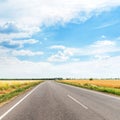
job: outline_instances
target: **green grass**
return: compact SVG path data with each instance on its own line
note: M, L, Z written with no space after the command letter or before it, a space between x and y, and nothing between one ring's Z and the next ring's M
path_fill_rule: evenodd
M107 87L98 86L90 84L87 83L82 85L80 84L76 84L67 82L57 81L58 82L70 85L79 87L88 89L97 91L102 92L109 93L110 94L119 95L120 97L120 89L115 88Z
M29 89L41 83L42 82L44 81L39 81L37 82L32 82L28 84L26 84L26 86L19 88L17 87L14 91L1 95L0 96L0 104L9 100L14 97L19 95L19 94L24 92Z

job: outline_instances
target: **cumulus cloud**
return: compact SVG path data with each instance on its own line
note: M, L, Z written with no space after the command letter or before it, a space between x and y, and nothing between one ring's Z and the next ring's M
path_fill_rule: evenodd
M21 48L26 44L35 44L39 42L39 40L34 39L20 40L16 40L8 39L4 39L0 41L1 45L2 43L6 43L10 46L15 46Z
M116 45L120 43L119 42L111 40L102 40L100 41L101 40L97 41L91 45L89 47L91 51L87 52L92 55L93 54L94 55L98 55L103 54L112 53L120 51L120 49L118 45Z
M116 7L120 6L120 1L118 0L111 1L109 0L102 0L98 1L94 0L90 1L92 0L59 0L61 1L55 0L50 1L48 0L16 0L18 1L14 0L10 1L11 0L6 0L3 2L4 1L0 1L0 40L8 39L25 38L31 38L32 35L36 33L41 31L43 25L44 26L51 26L57 24L59 24L64 25L65 23L74 22L83 22L85 21L94 15L97 15L101 13L102 12L110 10L114 7Z
M19 55L27 56L42 55L42 52L35 52L28 50L16 50L14 51L10 49L0 46L0 67L2 70L0 73L0 77L45 77L43 76L50 77L72 77L101 77L105 77L109 76L110 77L119 76L120 66L120 56L114 57L109 57L109 53L115 52L119 52L120 50L117 44L110 40L105 40L103 41L98 41L90 45L79 48L72 48L64 46L54 45L56 46L51 46L51 50L56 50L54 55L53 53L48 59L48 62L40 62L34 63L36 62L22 61L18 60L15 56L21 56ZM34 34L41 31L43 26L52 26L58 24L63 25L70 22L84 22L93 16L101 14L102 12L111 10L112 8L120 6L120 0L102 0L98 1L94 0L51 0L52 1L46 0L0 0L0 44L2 45L3 41L10 45L17 45L21 49L26 44L35 44L39 41L31 38ZM75 56L94 56L97 60L71 62L55 65L50 62L62 62L69 61L71 57ZM111 24L101 26L102 28L110 26ZM22 39L26 37L28 39ZM113 72L114 68L116 72Z
M13 50L12 53L12 55L17 56L30 56L43 55L43 52L33 52L29 50Z
M109 10L114 7L120 6L120 1L118 0L111 1L109 0L100 0L102 1L90 0L62 0L58 1L54 0L51 1L47 0L19 0L15 1L15 0L10 1L10 0L5 2L0 5L0 16L2 16L2 21L6 21L12 19L21 25L35 26L42 25L42 24L47 25L52 25L58 23L56 22L61 22L61 24L68 22L77 18L78 19L81 21L87 20L89 18L94 14L98 14L104 11ZM3 10L5 14L6 12L6 15L3 14ZM9 17L9 18L7 17L8 15Z
M40 56L44 54L44 52L40 51L32 51L27 49L23 49L17 50L12 49L1 46L0 47L0 53L1 59L3 57L4 58L8 58L9 60L9 56L11 59L11 57L24 56Z
M52 55L48 58L48 61L53 62L64 62L68 60L69 60L70 57L75 55L75 54L79 53L79 49L75 48L71 48L59 45L54 45L49 48L51 49L56 49L60 51L56 51L58 52Z
M107 55L103 54L97 54L100 52L96 52L92 53L92 54L96 59L92 59L85 61L73 61L65 62L61 64L57 64L51 63L51 61L55 61L62 62L68 60L69 60L69 58L75 54L80 55L80 56L86 54L86 50L87 51L93 50L94 51L97 49L102 47L102 46L106 47L107 46L114 46L116 50L116 44L118 43L113 43L109 40L105 41L98 41L87 47L81 48L81 49L69 48L64 46L64 49L58 49L58 54L52 56L50 61L46 62L35 62L25 61L21 61L15 57L14 56L25 55L27 56L42 55L42 53L36 52L35 53L31 51L27 50L12 51L9 49L8 49L1 47L0 52L1 56L0 57L0 67L2 70L0 73L1 78L11 78L15 77L20 78L25 78L48 77L68 77L85 78L96 77L100 78L107 77L120 77L119 73L120 69L120 56L113 56L111 57ZM8 53L11 52L15 55L12 56L14 57L5 54ZM87 56L88 55L91 55L88 51ZM57 48L55 47L56 49L60 47L58 45ZM110 50L106 52L111 52L111 50Z
M98 55L102 55L110 53L112 53L120 51L120 49L118 45L116 45L120 43L112 40L99 40L91 44L80 49L79 52L80 55L90 55L88 56L92 55L96 55L94 56Z
M110 57L110 53L119 52L120 50L119 46L116 44L119 44L119 41L118 43L114 41L110 40L101 40L97 41L89 45L79 48L72 48L60 45L54 45L49 48L54 50L55 49L59 50L54 54L52 55L48 58L48 61L53 62L64 62L68 60L72 57L79 56L77 57L85 56L89 56L90 59L91 57L97 59L108 59L106 58Z
M2 26L0 26L0 33L6 34L15 33L19 32L19 30L17 26L12 22L8 22L6 23Z
M64 62L68 60L69 58L68 54L67 57L63 52L59 51L58 52L58 53L54 55L51 55L48 59L48 61L53 62Z
M5 41L9 39L15 39L26 38L30 39L31 37L31 35L27 33L22 33L24 32L20 33L22 32L18 33L14 33L8 34L0 34L0 42Z

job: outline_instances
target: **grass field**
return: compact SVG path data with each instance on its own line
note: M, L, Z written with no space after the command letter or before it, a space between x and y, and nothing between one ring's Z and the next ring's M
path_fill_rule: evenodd
M10 80L5 81L7 80L2 81L1 79L0 84L0 104L7 101L12 98L16 96L30 88L35 86L44 81L41 80L23 80L19 81L21 80L17 81L18 80L14 81Z
M79 87L85 88L98 91L103 92L114 94L116 95L120 95L120 80L62 80L60 81L61 80L57 81L65 84L73 85Z

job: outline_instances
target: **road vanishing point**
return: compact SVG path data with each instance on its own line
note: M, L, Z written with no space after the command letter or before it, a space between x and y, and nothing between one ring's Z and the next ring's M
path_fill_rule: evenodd
M0 107L0 120L120 120L120 98L115 96L108 95L106 94L93 91L67 85L55 82L56 81L45 81L37 86L31 90L17 97L4 106Z

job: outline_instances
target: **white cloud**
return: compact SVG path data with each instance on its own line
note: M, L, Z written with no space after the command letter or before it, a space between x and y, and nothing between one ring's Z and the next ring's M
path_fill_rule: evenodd
M43 52L33 52L29 50L13 50L12 53L12 55L17 56L30 56L43 55Z
M69 56L65 55L63 52L59 51L58 52L58 53L54 55L51 55L48 59L48 61L53 62L64 62L68 60L69 58Z
M54 45L49 48L51 49L65 49L65 46L61 45Z
M84 47L78 48L71 48L60 45L61 46L57 45L58 46L54 45L50 47L50 49L54 49L58 50L57 53L56 53L52 55L48 58L48 61L53 62L64 62L68 60L70 60L71 57L79 56L77 57L85 56L89 56L91 59L91 57L97 59L108 59L106 58L110 57L110 53L119 52L120 50L119 46L116 44L118 44L120 43L115 41L109 40L100 40L102 41L97 41L93 43L90 45Z
M2 59L1 60L3 60L3 58L6 58L7 61L7 58L9 59L10 58L10 60L12 60L11 58L14 58L18 56L40 56L44 54L44 52L41 51L32 51L27 49L15 50L14 49L5 48L5 47L0 46L0 56ZM16 59L18 59L16 58ZM2 64L0 63L0 64ZM13 60L14 61L14 60Z
M118 45L116 45L120 43L119 42L111 40L100 40L98 41L97 41L93 43L90 45L84 47L79 50L79 54L82 55L94 55L94 56L98 55L102 55L110 53L112 53L120 51L120 49Z
M64 62L68 60L69 60L70 57L76 55L74 54L78 54L79 53L79 49L75 48L71 48L60 45L54 45L49 48L51 49L55 49L60 50L56 52L58 53L54 53L56 54L50 56L48 59L48 61L53 62Z
M0 34L0 42L5 41L7 39L8 40L9 39L13 39L26 38L30 38L32 36L30 34L21 32L20 33L16 33L6 34Z
M27 50L21 50L17 51L9 49L2 47L0 47L0 67L2 70L0 73L0 77L3 78L14 78L12 77L21 78L25 78L48 77L77 77L79 78L84 77L82 78L97 77L101 78L106 77L120 77L119 73L120 69L120 56L114 56L110 57L109 55L103 54L105 52L92 52L99 48L99 50L102 46L103 44L104 48L105 48L109 46L112 46L111 49L114 45L114 49L107 51L108 52L115 51L117 43L112 44L114 43L104 40L106 41L100 41L96 42L91 45L88 46L80 49L72 48L68 48L64 46L65 49L58 49L58 54L52 55L54 56L48 61L63 62L70 59L70 57L75 55L76 54L81 56L82 55L92 55L96 58L95 59L91 59L86 61L74 60L70 62L66 62L61 64L55 64L48 62L39 62L21 61L19 60L15 57L11 57L12 54L8 54L13 52L14 56L23 55L30 56L39 55L37 54L42 55L42 52L34 52Z
M13 57L8 57L10 58L4 57L0 57L0 67L2 70L0 73L0 77L3 78L25 78L50 77L69 77L84 78L97 77L101 78L106 77L120 77L119 70L120 72L120 56L116 56L118 57L114 57L103 60L95 60L87 61L81 62L83 61L75 62L69 62L62 64L52 64L48 62L37 62L21 61Z
M15 63L15 61L17 61L22 62L16 58L19 56L19 57L23 56L30 57L28 56L32 57L37 56L41 56L45 53L41 51L33 51L26 49L17 50L11 49L4 47L0 46L0 65L4 64Z
M108 47L112 46L115 46L116 44L116 42L115 41L105 40L99 40L101 41L97 41L91 46L96 47L105 47L110 46Z
M39 40L33 39L22 40L18 40L6 39L2 39L1 41L0 39L0 43L6 42L10 45L16 45L21 48L26 44L35 44L39 42L40 44Z
M102 12L111 10L114 7L120 6L120 0L51 0L53 1L47 0L6 0L4 2L0 2L0 24L1 28L0 39L0 43L7 42L11 45L17 45L22 48L26 44L33 44L38 43L38 40L30 39L32 35L41 30L41 25L51 26L59 23L63 25L69 22L83 22L85 21L94 15L98 15ZM13 51L9 49L0 46L0 67L2 71L0 73L0 77L60 77L100 77L119 77L120 65L120 57L109 57L108 53L116 52L120 52L120 49L116 43L110 40L106 40L102 41L98 41L88 46L80 48L73 48L62 46L52 46L51 49L58 50L55 54L51 55L48 59L48 61L61 61L63 62L68 60L72 57L77 56L93 56L99 60L94 60L82 62L80 61L55 65L51 63L47 62L41 62L37 63L25 61L21 61L14 57L10 57L12 52L15 56L22 55L29 55L27 56L41 55L41 52L33 52L29 50L25 50ZM20 38L28 38L28 40L14 40ZM100 27L107 27L112 24L107 24ZM8 35L7 32L5 32L12 28L12 29ZM18 33L14 32L18 31Z
M27 27L29 26L21 26L15 22L13 21L7 21L9 22L2 23L0 26L0 43L5 42L10 45L16 45L20 47L23 47L25 43L26 44L35 44L39 42L40 43L41 43L40 41L35 39L31 39L31 37L33 34L34 33L39 32L40 30L40 28L35 26ZM28 39L23 39L26 38Z
M7 37L15 35L14 36L16 39L16 36L23 37L18 35L20 34L23 35L27 34L27 36L29 36L33 35L33 34L41 31L39 26L28 26L27 24L25 25L20 23L13 20L9 21L5 20L4 21L3 23L1 20L1 16L0 19L1 23L0 24L0 33L2 36L2 33L4 37L6 34Z
M4 56L8 56L8 54L10 51L10 49L8 49L2 46L0 46L0 56L3 57Z
M93 55L91 54L96 55L103 54L112 53L120 51L120 49L118 45L116 45L120 43L118 42L117 44L117 41L107 40L100 40L102 41L97 41L91 45L89 47L90 51L87 53L89 54Z
M64 25L64 24L72 21L73 22L83 22L90 18L91 16L99 14L102 12L110 10L114 7L116 7L120 6L120 1L118 0L111 1L109 0L102 0L98 1L94 0L68 0L51 0L53 1L45 0L16 0L8 0L0 2L0 26L2 26L0 36L0 40L6 39L25 38L25 37L29 38L34 34L41 31L41 29L43 25L50 26L54 25L60 23L58 24Z
M8 22L4 24L5 25L0 26L0 33L6 34L15 33L19 32L19 30L17 26L16 26L14 22Z
M60 45L54 45L49 48L53 51L53 54L49 56L47 60L50 62L65 62L70 60L74 61L74 59L77 59L77 61L81 59L81 57L87 56L91 59L99 59L97 60L107 59L112 56L111 53L119 52L120 50L119 45L119 41L113 42L115 41L107 40L100 40L102 41L97 41L93 43L90 45L80 48L73 48L67 47ZM44 52L36 51L38 52L33 52L29 50L23 50L25 49L17 50L9 49L1 46L0 48L0 52L1 56L8 56L12 55L17 56L27 56L42 55L43 53ZM22 47L25 44L34 44L39 42L33 39L29 39L31 40L21 40L17 42L18 41L9 41L11 45L18 45Z
M102 60L110 58L110 56L108 55L95 55L94 58L98 60Z
M109 10L114 7L120 6L120 1L118 0L111 1L109 0L102 0L98 1L94 0L90 1L92 0L59 0L61 1L55 0L50 1L48 0L19 0L15 1L15 0L10 1L10 0L0 4L0 11L1 21L10 21L12 20L19 24L21 26L25 26L34 27L40 26L43 24L47 25L51 25L55 24L59 22L62 24L63 24L70 21L75 19L76 18L77 18L82 21L86 20L87 19L91 16L94 14L92 13L98 14L101 12L108 10Z

